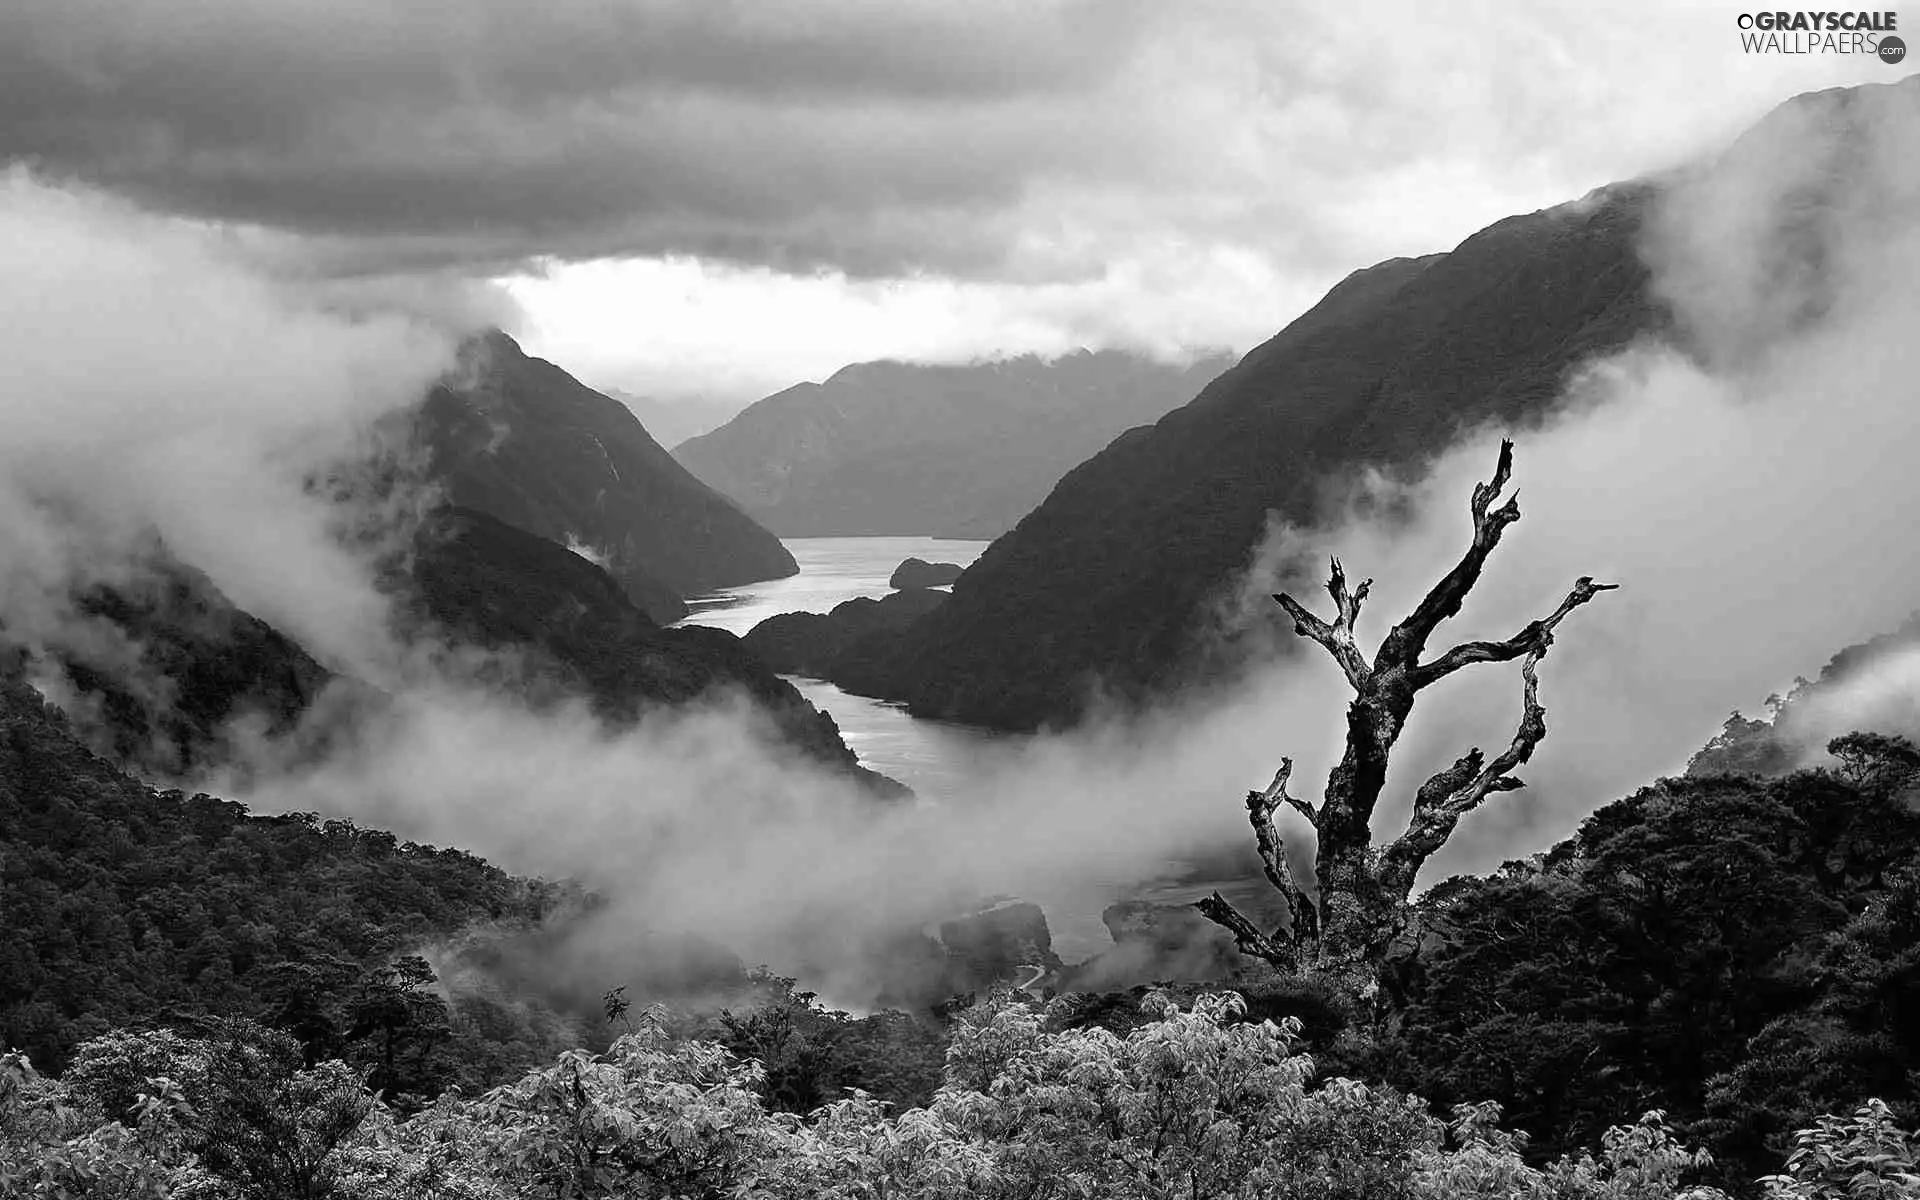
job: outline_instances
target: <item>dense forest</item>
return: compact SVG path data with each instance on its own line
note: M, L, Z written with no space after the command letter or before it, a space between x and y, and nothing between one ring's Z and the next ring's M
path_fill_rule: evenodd
M512 878L477 859L305 814L256 818L230 802L147 789L78 744L65 718L21 683L6 685L1 736L0 1035L15 1052L0 1093L8 1172L25 1194L367 1195L668 1195L657 1172L711 1170L756 1194L901 1194L1031 1194L1035 1170L1101 1182L1092 1194L1189 1195L1161 1179L1176 1154L1193 1175L1325 1171L1327 1195L1676 1195L1682 1179L1742 1192L1786 1164L1798 1137L1888 1140L1920 1114L1920 817L1906 801L1920 758L1904 740L1868 735L1837 740L1829 766L1769 779L1749 774L1667 779L1595 813L1569 842L1487 877L1450 879L1421 897L1426 944L1386 975L1388 1003L1361 1006L1338 988L1242 964L1235 1007L1179 982L1106 994L965 997L919 1012L835 1013L782 977L740 970L724 1000L677 1012L641 1010L612 979L601 1012L561 1011L504 985L447 987L449 954L484 963L487 939L555 927L595 903L576 889ZM1170 1088L1221 1107L1214 1132L1187 1128L1185 1148L1143 1149ZM1634 1156L1652 1154L1667 1191L1606 1191ZM81 1192L65 1172L104 1171L130 1191ZM1875 1100L1865 1125L1821 1125ZM485 1146L456 1171L449 1145ZM1244 1098L1259 1077L1293 1089ZM282 1140L302 1148L300 1164L269 1153ZM1170 998L1191 1011L1162 1019Z
M591 902L574 887L517 879L462 851L420 845L310 813L258 818L233 802L148 788L78 744L66 717L17 680L0 681L0 1039L47 1070L62 1069L76 1044L116 1026L246 1013L299 1030L314 1055L340 1052L345 1041L365 1039L383 996L421 990L391 965L413 951L477 927L528 928ZM579 1038L577 1031L514 1020L514 1005L482 1015L485 997L470 998L476 1041L443 1047L439 1058L469 1077L504 1059L516 1064Z
M1342 1078L1317 1079L1313 1061L1295 1052L1296 1022L1247 1021L1244 1003L1230 994L1202 996L1187 1009L1154 996L1151 1018L1121 1038L1103 1029L1065 1029L1033 1005L996 998L966 1011L955 1024L939 1088L925 1104L898 1111L859 1091L800 1116L768 1107L766 1070L713 1041L678 1036L658 1014L646 1014L601 1055L577 1050L475 1098L453 1093L414 1113L397 1112L339 1060L304 1066L293 1039L248 1021L226 1021L197 1036L116 1032L86 1043L61 1081L44 1079L17 1053L0 1058L0 1182L11 1194L160 1198L172 1196L273 1198L744 1197L1052 1200L1095 1196L1155 1200L1294 1196L1341 1200L1724 1200L1726 1192L1692 1182L1712 1157L1685 1144L1657 1111L1608 1130L1599 1148L1531 1165L1494 1104L1459 1105L1443 1120L1403 1093ZM1787 1169L1758 1183L1774 1199L1909 1196L1916 1186L1916 1140L1877 1102L1802 1130Z

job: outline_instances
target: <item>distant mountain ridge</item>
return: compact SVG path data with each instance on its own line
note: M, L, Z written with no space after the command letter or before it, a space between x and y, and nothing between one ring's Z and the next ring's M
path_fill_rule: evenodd
M414 431L428 458L430 475L453 505L478 511L533 534L597 557L650 617L665 623L686 614L683 597L723 587L792 575L798 567L779 539L690 473L650 436L630 407L589 388L550 362L527 356L509 336L495 330L464 345L460 372L430 393L418 411Z
M609 388L604 393L631 408L656 442L670 449L690 439L717 429L744 409L745 403L702 398L668 399Z
M969 365L924 365L882 360L848 366L821 383L801 383L755 403L719 429L676 446L674 457L781 536L893 535L991 538L1007 530L1042 499L1065 472L1127 429L1149 422L1187 400L1231 361L1216 354L1181 367L1127 351L1083 351L1049 360L1032 355Z

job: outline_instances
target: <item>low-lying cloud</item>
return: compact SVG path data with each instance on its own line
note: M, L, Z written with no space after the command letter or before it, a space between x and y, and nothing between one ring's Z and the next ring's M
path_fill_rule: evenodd
M358 670L385 617L362 566L335 534L339 514L310 494L307 481L361 454L377 419L410 404L451 361L452 338L440 327L387 313L346 316L256 270L214 230L146 214L92 191L51 186L18 168L0 177L0 336L8 366L0 395L0 539L0 620L17 639L80 636L64 603L85 583L121 581L150 557L155 536L168 551L208 574L235 602L295 637L335 667Z

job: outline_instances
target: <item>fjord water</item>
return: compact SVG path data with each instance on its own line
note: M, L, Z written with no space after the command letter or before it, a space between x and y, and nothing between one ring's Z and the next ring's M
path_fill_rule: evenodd
M741 636L765 618L784 612L826 612L846 599L886 596L892 571L907 557L969 566L987 546L985 541L900 537L783 538L800 569L796 576L731 588L688 600L693 610L680 624L719 627ZM919 796L937 802L960 799L968 781L985 775L996 751L1007 749L1008 736L976 727L913 717L898 703L852 695L827 682L790 675L803 697L832 716L863 765L905 783ZM1185 905L1217 887L1242 904L1257 904L1258 881L1196 872L1193 865L1170 859L1158 879L1111 879L1104 884L1061 891L1038 879L1021 891L1046 912L1055 951L1069 961L1085 959L1112 947L1100 914L1106 905L1121 898Z
M718 627L742 636L766 617L788 612L825 612L848 599L886 596L892 571L907 557L969 566L989 544L984 541L904 537L784 538L800 569L797 575L725 589L688 600L693 611L680 624ZM865 766L899 780L921 795L936 800L952 796L996 735L980 729L912 717L898 704L852 695L824 681L790 677L805 698L834 718L848 744Z
M831 537L782 539L800 569L794 576L723 589L687 600L692 612L679 623L721 628L742 636L766 617L789 612L825 613L841 602L860 597L880 598L890 591L888 581L895 568L908 557L969 566L989 545L984 541L891 536L887 537Z

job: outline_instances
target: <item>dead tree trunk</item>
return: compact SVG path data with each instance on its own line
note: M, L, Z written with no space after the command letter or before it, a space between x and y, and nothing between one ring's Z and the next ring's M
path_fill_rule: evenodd
M1339 560L1333 560L1327 587L1336 612L1329 623L1286 594L1273 597L1293 620L1295 632L1318 643L1333 656L1352 688L1343 758L1330 774L1318 807L1287 793L1293 763L1287 758L1266 790L1248 793L1246 805L1267 879L1281 894L1290 917L1285 927L1265 933L1216 891L1195 905L1205 916L1232 932L1240 950L1284 969L1344 973L1377 965L1407 926L1411 893L1418 870L1450 837L1460 819L1492 795L1525 786L1511 773L1527 761L1547 732L1537 695L1537 665L1552 643L1554 627L1574 609L1614 586L1579 578L1557 609L1502 642L1465 642L1423 663L1429 637L1442 622L1458 613L1504 530L1520 517L1517 496L1494 508L1511 475L1512 442L1502 440L1494 479L1473 489L1473 540L1462 558L1386 636L1370 662L1356 644L1354 626L1372 581L1350 589ZM1417 789L1407 830L1384 848L1372 844L1370 822L1385 784L1389 757L1420 691L1470 664L1510 661L1522 657L1523 709L1511 744L1489 762L1476 747ZM1317 835L1315 895L1294 878L1273 816L1283 804L1301 816Z

